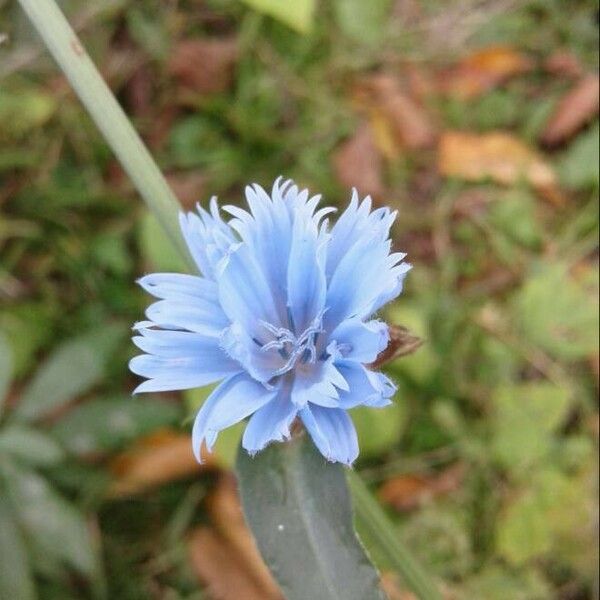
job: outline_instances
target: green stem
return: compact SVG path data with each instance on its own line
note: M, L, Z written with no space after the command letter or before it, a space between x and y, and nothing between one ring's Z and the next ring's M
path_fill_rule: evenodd
M70 82L75 91L144 200L163 226L172 241L188 262L189 266L193 266L189 253L181 235L178 223L178 213L181 208L171 189L142 141L91 60L86 51L54 0L19 0L20 4L44 41L50 52Z
M149 207L179 250L192 266L191 259L178 227L177 218L180 206L153 159L92 62L76 35L53 0L18 0L93 119ZM409 553L399 542L385 514L357 474L350 472L348 479L353 494L357 518L370 532L387 555L389 561L421 600L439 600L440 596Z
M420 600L441 600L441 595L408 550L403 546L399 539L394 527L377 501L372 495L359 475L353 471L348 471L347 478L353 499L357 522L360 528L366 529L371 537L385 554L388 562L402 578L407 586L415 593Z

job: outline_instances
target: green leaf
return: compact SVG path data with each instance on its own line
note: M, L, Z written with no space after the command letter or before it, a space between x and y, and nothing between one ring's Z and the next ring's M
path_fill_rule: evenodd
M539 247L542 239L539 220L536 214L536 208L535 199L528 190L516 188L507 192L500 197L498 201L492 205L490 212L489 219L493 226L506 235L510 240L529 248L535 249Z
M9 387L13 369L12 360L12 354L10 346L6 337L1 331L0 334L0 415L2 414L5 396Z
M13 469L7 473L10 498L19 521L37 555L43 557L45 561L59 560L87 576L94 576L98 571L95 545L84 516L74 506L58 495L45 479L33 472Z
M9 504L4 498L0 498L0 598L8 600L33 600L36 596L35 589L28 558L22 535L15 521L15 516Z
M288 0L284 2L280 0L242 0L245 4L278 20L301 33L306 33L312 28L314 13L316 5L316 0Z
M35 359L35 354L48 340L52 333L50 319L52 318L51 311L47 305L36 302L27 302L23 301L7 310L0 312L0 325L12 349L13 377L19 377L29 372Z
M146 212L140 222L138 233L138 243L143 256L148 262L150 267L158 271L171 272L188 272L189 270L184 260L178 252L171 240L164 231L163 227L155 216L150 212Z
M492 443L492 451L497 461L511 472L520 473L535 465L547 455L551 447L553 432L565 418L569 406L570 394L568 390L557 387L553 384L540 382L499 388L493 396L494 413L492 423L493 432Z
M236 468L244 513L263 557L288 600L326 599L363 600L384 598L378 587L378 577L359 543L353 528L351 504L343 467L339 464L327 463L306 435L284 444L273 444L252 458L240 446Z
M108 326L70 340L58 347L42 365L25 391L14 412L14 418L28 421L40 418L85 392L100 381L103 375L106 361L122 338L123 330L120 326Z
M163 426L175 424L180 419L181 413L178 406L153 397L140 398L125 395L115 397L92 400L84 403L72 410L58 421L52 428L51 433L68 450L76 454L85 454L110 451L120 447L136 438Z
M561 180L567 187L576 188L583 188L589 186L598 188L600 184L600 126L597 121L593 127L579 136L571 145L564 156L559 166L559 173Z
M9 90L5 89L0 90L0 136L4 134L10 137L21 137L32 129L42 126L53 114L57 107L56 99L51 95L36 89Z
M371 45L381 41L388 19L391 4L389 0L370 0L366 2L362 0L336 0L333 5L336 22L344 34L349 38L359 43Z
M509 598L513 600L546 600L553 596L548 583L535 571L516 572L493 565L485 568L467 581L465 587L457 594L457 600L472 600L476 598L488 600L505 600Z
M533 345L538 346L552 355L565 360L575 360L587 357L598 349L598 327L597 284L587 287L575 280L569 273L566 266L561 264L543 264L537 273L533 274L517 294L514 303L517 325L523 336Z
M359 475L354 470L348 470L347 478L355 506L357 529L365 539L371 542L369 547L375 550L383 568L395 570L411 591L421 600L441 600L441 596L433 580L414 557L414 553L405 546L394 524L388 517L380 503L371 493Z
M63 460L65 455L64 450L53 440L46 435L34 429L17 425L10 425L3 430L0 430L0 454L5 453L26 464L33 466L42 467L54 465Z
M561 554L562 558L567 560L587 554L589 559L589 548L594 544L593 539L594 535L590 524L586 529L584 515L593 513L594 507L594 493L587 481L582 486L582 478L568 477L555 468L545 468L536 473L525 490L512 499L500 516L497 523L497 539L498 551L509 563L518 566L532 559L548 554L554 556Z
M369 457L378 456L392 449L399 441L406 418L406 413L401 400L381 409L375 409L363 406L352 410L350 414L357 430L359 445L362 457Z

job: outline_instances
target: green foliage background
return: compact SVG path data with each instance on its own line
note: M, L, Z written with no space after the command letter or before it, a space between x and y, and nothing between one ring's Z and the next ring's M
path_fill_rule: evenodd
M400 388L394 405L382 411L354 411L363 451L357 468L373 488L403 474L435 475L450 464L463 463L465 475L458 488L411 511L391 512L399 536L442 584L449 597L499 599L591 598L597 595L598 295L598 121L547 158L559 175L566 202L562 209L545 202L523 182L508 188L489 183L473 185L438 177L432 152L405 153L385 163L386 203L400 210L394 238L414 263L404 296L386 312L388 321L405 325L427 341L417 353L388 367ZM181 270L185 268L136 196L87 116L51 63L14 3L0 1L0 76L0 598L204 598L188 565L182 535L172 534L206 518L201 505L186 514L185 507L212 485L210 477L174 484L128 501L106 500L109 458L141 436L164 426L185 427L206 390L164 397L129 397L135 381L125 367L134 350L128 339L128 326L141 316L147 300L133 282L139 274L156 270ZM61 3L162 167L175 181L200 174L197 200L204 202L214 193L226 202L240 202L245 182L268 184L281 173L323 194L328 203L345 204L349 191L337 180L330 157L359 123L349 92L355 77L405 58L440 65L486 44L507 44L542 59L565 47L589 70L597 69L598 3L584 0L565 4L557 0L508 3L501 11L481 2L479 17L465 20L465 3L422 1L420 26L404 29L389 15L404 2L344 0L320 3L294 0L285 12L272 0L177 2L111 0L97 4L71 0ZM483 132L501 127L532 144L567 85L546 72L536 70L470 101L441 100L431 108L444 127ZM169 58L180 39L237 35L239 54L232 85L216 95L180 94L167 68ZM485 197L483 212L461 217L455 208L471 192ZM239 429L223 437L219 451L227 462L233 460ZM433 33L442 18L448 21L442 40ZM494 274L508 272L507 285L496 286ZM141 77L150 90L135 92ZM532 87L544 92L531 102ZM136 92L149 98L141 108Z

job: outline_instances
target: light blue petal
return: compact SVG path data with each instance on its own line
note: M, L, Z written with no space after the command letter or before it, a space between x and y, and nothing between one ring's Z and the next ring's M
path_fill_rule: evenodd
M258 265L250 247L245 243L241 243L229 256L218 281L219 287L219 297L222 308L232 322L238 322L253 337L257 337L262 333L261 321L281 326L273 296L263 271Z
M256 338L251 337L239 323L234 323L222 332L220 339L221 346L228 355L242 365L255 380L262 382L267 382L272 378L274 373L284 365L286 361L276 350L262 351L261 346L257 344Z
M204 278L192 275L173 273L157 273L147 275L140 278L137 282L144 290L159 299L168 299L192 301L196 299L200 299L210 301L214 303L218 302L218 289L215 282Z
M242 444L249 454L253 455L263 449L270 443L274 441L281 442L290 438L290 427L297 414L297 407L290 401L289 392L280 393L277 397L254 413L250 419L243 435Z
M331 334L330 338L336 342L338 349L344 357L353 360L364 363L372 363L377 357L387 346L389 342L389 330L386 324L377 320L373 320L365 323L355 318L342 321Z
M348 383L348 390L340 392L339 399L339 407L345 409L350 409L360 405L364 405L374 407L383 407L389 405L391 396L395 393L396 389L392 382L384 375L371 371L359 363L351 360L343 360L336 363L339 371Z
M387 288L382 291L368 310L368 314L373 314L386 304L396 298L402 293L404 280L407 274L413 266L409 263L401 263L390 270L390 282Z
M202 333L206 335L217 335L230 323L218 304L199 298L191 302L180 300L162 300L150 305L146 311L146 316L156 325L166 329L186 329L193 332Z
M194 453L198 461L201 461L201 446L204 441L210 452L217 436L218 432L238 422L258 410L274 398L277 392L276 390L269 390L252 379L246 373L240 373L229 378L220 384L207 399L197 414L192 431L192 444Z
M390 286L389 271L385 266L385 260L388 256L390 245L389 241L381 242L366 239L359 243L355 244L341 260L332 276L328 289L327 300L327 312L324 320L326 328L330 331L346 318L357 317L362 318L367 310L384 289Z
M184 238L192 256L204 277L213 280L216 275L216 266L229 247L236 242L233 232L229 226L220 218L218 205L215 196L210 200L210 214L199 205L197 207L199 214L191 213L180 213L180 225Z
M333 359L332 357L326 361L319 361L315 363L307 363L296 369L291 392L291 400L297 407L302 408L309 402L323 406L334 407L339 406L339 390L348 390L348 384L335 365Z
M368 195L361 203L354 188L350 203L346 210L342 213L332 229L331 240L327 255L327 267L326 272L329 280L332 276L341 260L355 244L361 243L366 239L378 241L384 241L389 235L389 230L396 217L396 212L392 212L387 208L379 208L370 213L372 202Z
M357 457L359 451L356 431L351 419L344 410L335 408L326 408L312 405L306 407L300 411L300 416L318 449L329 462L340 462L347 465L351 465Z
M389 239L389 230L396 216L385 207L370 212L371 202L369 196L360 204L355 190L351 202L332 229L327 255L326 274L329 282L325 320L325 328L330 331L346 318L355 317L366 318L401 291L398 280L403 277L396 268L405 255L400 254L390 255L391 243Z
M319 243L318 230L311 219L296 218L292 234L292 240L287 275L287 304L293 321L292 325L296 332L300 333L307 329L323 312L326 296L326 282L322 254L319 250Z
M212 350L202 355L178 357L168 357L145 354L134 357L129 364L130 371L148 379L135 389L133 393L180 390L200 387L220 380L232 374L240 371L240 366L217 350Z
M206 244L205 242L206 230L199 216L193 213L180 213L179 220L181 230L191 255L198 268L204 277L209 278L213 278L213 273L212 268L206 254Z

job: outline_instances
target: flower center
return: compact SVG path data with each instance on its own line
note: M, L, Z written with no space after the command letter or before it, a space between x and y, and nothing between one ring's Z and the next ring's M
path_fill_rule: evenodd
M261 352L267 352L273 350L277 351L282 358L286 361L282 367L273 372L274 377L279 376L293 369L297 364L314 363L317 359L317 353L316 342L319 335L323 330L321 326L321 318L319 317L297 337L290 329L276 327L269 323L261 321L261 325L275 338L263 344L258 340L254 340L261 348Z

